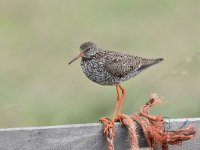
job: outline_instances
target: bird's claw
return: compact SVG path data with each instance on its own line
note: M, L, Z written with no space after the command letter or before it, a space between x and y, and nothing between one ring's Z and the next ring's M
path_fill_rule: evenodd
M120 115L119 113L118 118L120 125L121 127L123 125L122 118L123 120L121 113Z
M107 124L104 129L104 134L106 134L110 131L108 130L114 129L114 122L111 122Z
M104 124L104 135L107 135L105 136L112 138L110 137L114 137L114 121L115 123L114 119L112 119L105 117L103 117L99 119L100 122Z

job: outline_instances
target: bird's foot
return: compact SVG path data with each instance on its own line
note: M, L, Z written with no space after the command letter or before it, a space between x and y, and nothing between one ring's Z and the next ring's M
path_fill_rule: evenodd
M121 127L123 124L122 119L123 119L121 114L118 114L118 119Z
M121 127L123 125L123 121L121 120L123 120L123 116L120 114L118 114L118 116L114 118L114 122L119 122L120 124Z
M116 120L112 119L106 117L102 117L98 120L104 125L104 133L105 135L111 137L109 138L114 137L114 123L115 121Z
M104 134L107 134L109 131L114 129L114 122L111 122L105 126L104 130Z

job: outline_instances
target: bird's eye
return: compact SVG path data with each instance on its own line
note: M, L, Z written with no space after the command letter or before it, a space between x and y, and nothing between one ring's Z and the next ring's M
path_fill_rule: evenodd
M91 48L87 48L86 50L85 48L85 51L89 51L90 49Z

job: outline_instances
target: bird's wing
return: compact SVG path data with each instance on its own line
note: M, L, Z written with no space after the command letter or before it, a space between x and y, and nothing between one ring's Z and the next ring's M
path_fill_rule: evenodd
M112 75L116 77L122 78L126 76L130 72L139 70L142 66L141 65L142 58L136 56L132 56L130 55L117 52L113 52L109 51L109 53L108 51L105 58L105 62L104 66L105 70L111 74Z

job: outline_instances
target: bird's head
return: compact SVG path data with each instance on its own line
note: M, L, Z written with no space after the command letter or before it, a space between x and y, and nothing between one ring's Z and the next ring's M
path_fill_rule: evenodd
M97 50L97 48L95 44L91 42L86 42L82 44L81 43L80 50L80 54L73 59L68 63L69 65L76 60L81 57L86 59L90 59L91 58L96 54Z

